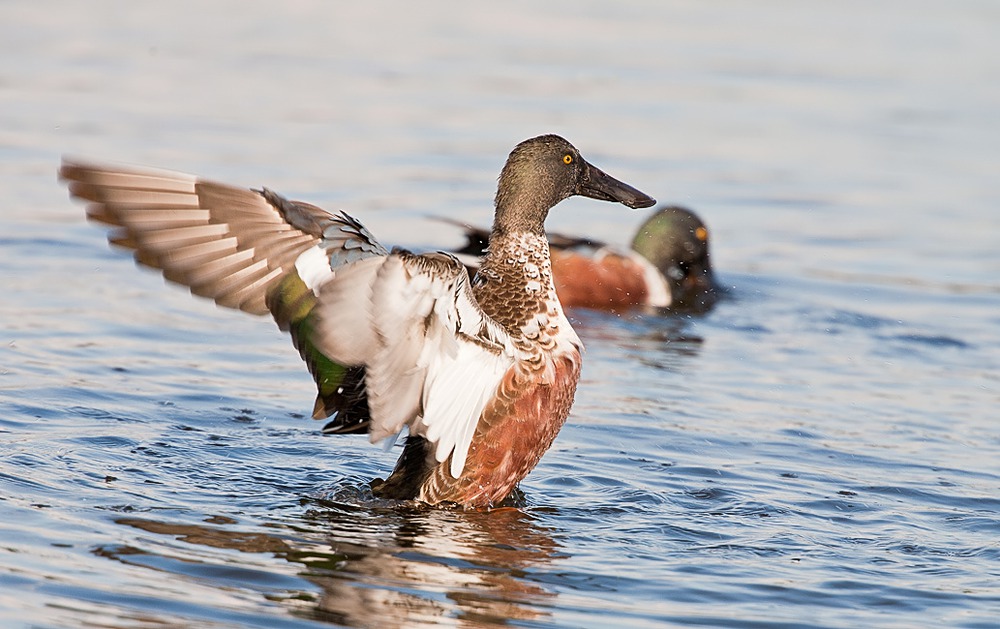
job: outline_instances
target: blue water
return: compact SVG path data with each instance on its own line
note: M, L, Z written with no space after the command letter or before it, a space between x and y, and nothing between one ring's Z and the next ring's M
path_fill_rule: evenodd
M6 2L0 10L0 287L0 625L7 627L603 626L794 627L1000 627L1000 100L1000 11L992 2L519 2L487 7L432 1L416 12L393 4L179 2L167 4ZM431 215L488 225L497 172L514 143L542 132L561 133L600 167L666 202L689 204L708 222L725 299L704 316L611 315L580 310L569 313L588 350L576 405L556 444L522 485L524 506L484 513L405 508L372 498L366 481L389 471L395 457L357 437L323 437L310 419L313 385L290 343L271 323L195 299L110 248L54 178L62 153L168 167L238 184L267 187L360 217L385 243L422 247L458 246L461 236ZM554 210L551 229L626 244L645 213L573 198Z

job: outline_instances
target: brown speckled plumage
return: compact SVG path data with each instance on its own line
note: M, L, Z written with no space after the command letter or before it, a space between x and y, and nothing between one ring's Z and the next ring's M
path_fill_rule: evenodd
M485 313L502 325L510 332L515 331L538 315L548 311L550 303L558 304L554 291L548 245L546 239L533 234L525 233L517 235L504 234L495 239L489 253L485 258L473 286L474 293Z
M483 310L508 331L514 344L526 354L526 359L515 364L504 377L495 397L485 408L479 421L466 464L466 473L458 480L447 473L447 462L437 466L421 486L420 499L433 503L442 501L493 505L501 502L534 467L550 446L567 418L573 402L581 365L580 342L562 313L552 281L548 245L545 237L523 232L495 240L473 291Z

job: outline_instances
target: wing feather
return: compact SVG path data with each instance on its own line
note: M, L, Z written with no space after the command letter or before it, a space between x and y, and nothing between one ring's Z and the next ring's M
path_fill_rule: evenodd
M474 430L489 399L493 398L505 373L514 364L514 349L505 330L482 313L470 290L467 272L457 259L444 253L417 255L397 249L387 256L373 258L363 274L352 269L359 264L348 265L331 279L320 294L314 318L322 352L336 361L351 364L351 360L362 360L367 373L366 382L371 419L370 440L392 439L405 426L414 435L428 439L439 463L452 456L450 471L455 478L462 474ZM367 309L357 305L367 303Z
M443 462L453 453L450 468L451 475L456 478L461 475L476 426L485 406L494 395L505 373L511 368L512 362L508 355L484 351L483 347L459 336L457 353L454 357L438 355L428 368L428 381L425 387L423 404L425 418L423 422L427 427L425 438L435 445L435 459ZM469 364L477 364L476 369L469 368Z
M193 293L211 298L221 305L245 310L255 314L267 314L266 296L295 266L296 259L304 252L316 246L333 220L332 215L312 205L289 201L269 191L256 191L203 180L187 174L145 168L95 164L65 158L59 174L68 184L71 195L88 202L87 214L90 219L111 226L108 239L117 245L135 249L138 262L162 270L168 280L189 286Z
M160 265L166 273L174 272L182 274L202 264L208 263L238 252L238 243L235 238L230 237L212 241L188 243L183 243L175 247L171 247L162 243L152 243L144 239L137 246L138 250L152 255L162 261ZM183 280L169 278L182 284Z

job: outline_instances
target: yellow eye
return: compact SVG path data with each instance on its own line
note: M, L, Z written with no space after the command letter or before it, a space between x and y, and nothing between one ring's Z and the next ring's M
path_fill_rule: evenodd
M570 164L573 162L573 158L571 154L566 154L563 158L563 162L566 164Z
M698 227L695 232L696 238L701 241L706 241L708 234L707 229L703 227Z

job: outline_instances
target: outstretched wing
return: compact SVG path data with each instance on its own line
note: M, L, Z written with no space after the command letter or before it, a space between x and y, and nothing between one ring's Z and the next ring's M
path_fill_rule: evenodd
M93 164L65 159L59 173L73 196L88 202L88 218L114 226L108 238L114 244L134 249L137 262L160 269L167 279L190 287L194 294L211 298L221 305L260 315L269 313L264 300L269 290L292 269L298 255L318 243L330 215L319 208L301 203L274 204L275 195L202 180L190 175L159 170Z
M302 203L275 204L267 191L255 191L207 181L186 174L152 169L93 164L65 159L59 174L66 181L73 196L88 202L87 217L116 227L107 237L112 243L135 250L136 261L161 270L168 280L189 286L194 294L212 298L220 305L262 315L269 313L264 300L269 290L293 268L299 255L320 241L323 227L331 217L325 210Z
M192 293L214 299L218 304L260 315L272 312L280 328L290 331L319 388L314 417L321 418L336 413L343 432L356 431L367 422L363 369L336 363L315 348L309 314L316 300L312 289L332 275L332 267L387 253L358 222L343 213L335 216L313 205L289 201L266 189L257 191L208 181L184 173L128 166L101 164L65 159L59 173L74 197L88 202L87 217L112 226L108 239L114 244L132 249L139 263L161 270L167 279L190 287Z

